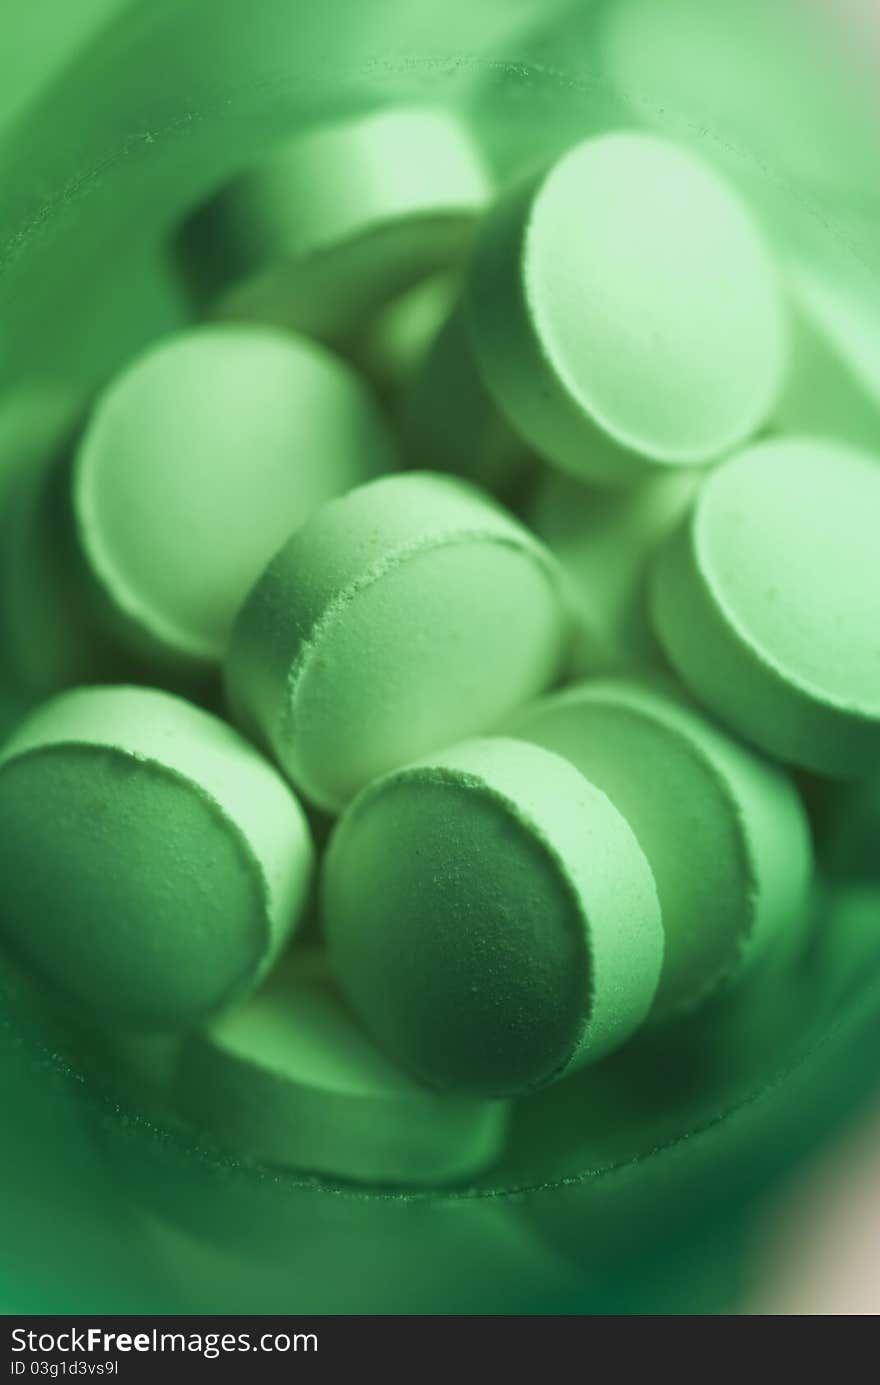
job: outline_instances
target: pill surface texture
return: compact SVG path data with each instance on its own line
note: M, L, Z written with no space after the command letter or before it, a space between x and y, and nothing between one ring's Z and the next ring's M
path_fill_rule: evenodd
M662 961L662 924L653 876L633 833L609 800L563 759L537 746L502 738L465 743L391 774L363 791L336 827L324 865L323 902L328 939L337 975L360 1016L385 1050L415 1075L439 1088L485 1096L514 1095L553 1080L580 1063L594 1060L621 1043L643 1022L653 1000Z
M242 725L265 741L294 783L321 808L338 809L370 780L435 748L484 731L550 684L560 669L569 643L568 619L560 598L560 577L551 556L518 523L475 490L453 479L422 473L381 479L324 506L281 550L254 588L236 621L226 667L231 704Z
M450 113L430 108L402 107L302 134L223 188L184 228L179 246L185 270L199 298L222 316L277 323L335 342L343 341L394 297L434 271L444 269L462 254L489 193L488 178L468 133Z
M75 690L40 707L21 726L0 753L0 931L11 949L95 1022L124 1029L160 1031L189 1028L251 990L267 970L298 920L309 885L313 854L302 810L282 778L224 723L170 695L143 688L107 687Z
M276 1165L372 1183L432 1184L465 1178L493 1163L503 1144L507 1115L504 1104L431 1092L400 1071L374 1045L350 1013L320 954L310 950L288 954L259 993L186 1040L177 1085L179 1108L238 1151Z
M222 658L232 621L249 588L278 547L321 503L391 468L394 448L375 405L353 371L319 345L272 329L238 325L194 329L169 337L126 368L100 397L79 447L74 468L73 493L79 541L87 565L125 636L170 661L216 664Z
M761 443L732 458L707 479L688 518L662 548L652 582L655 627L671 661L695 694L735 730L778 758L817 772L846 777L867 774L880 763L880 458L831 441L791 437Z
M513 718L508 730L567 758L612 801L631 827L653 871L661 906L666 941L663 972L653 1007L658 1018L695 1005L742 975L798 925L806 909L811 869L810 836L804 809L789 776L727 734L659 678L608 678L587 682L546 697Z
M589 140L569 151L546 172L502 197L482 226L470 267L467 295L473 345L482 373L499 407L523 438L548 460L575 475L610 482L632 480L653 465L689 465L715 460L765 423L779 393L787 357L787 321L775 267L748 209L715 171L675 144L641 133L616 133Z

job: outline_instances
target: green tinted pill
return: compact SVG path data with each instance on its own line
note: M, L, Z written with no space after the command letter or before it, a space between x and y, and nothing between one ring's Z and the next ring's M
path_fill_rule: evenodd
M661 906L666 942L663 971L653 1009L661 1016L694 1005L740 975L796 927L807 907L812 850L804 808L788 776L730 737L659 679L607 678L585 683L541 700L512 719L507 729L566 758L607 796L630 825L653 871Z
M372 1183L435 1184L469 1177L495 1161L503 1146L507 1114L504 1104L436 1094L416 1084L380 1053L353 1018L319 955L294 953L285 958L261 991L244 1004L230 1011L185 1042L177 1084L178 1109L237 1150L267 1163Z
M369 394L349 368L317 344L263 327L219 326L186 331L164 340L123 371L99 399L78 449L74 468L73 497L80 547L96 583L129 640L169 661L208 664L221 661L235 613L265 564L289 534L323 502L390 468L395 463L391 441Z
M556 557L567 580L570 602L579 623L575 665L583 673L656 664L662 657L650 623L647 598L647 571L652 554L687 510L705 473L690 468L659 475L629 489L590 487L558 473L545 476L532 498L529 516L532 527Z
M317 129L296 138L223 188L184 228L178 244L185 270L199 297L222 316L272 322L334 341L345 339L397 295L437 269L443 269L462 255L489 194L487 176L466 129L449 113L425 107L404 107Z
M312 850L302 810L283 780L235 732L213 717L168 694L130 687L79 689L43 705L22 724L0 754L0 875L4 881L0 929L11 949L96 1022L131 1030L170 1030L191 1027L252 989L269 967L301 915L311 876Z
M652 1003L662 963L663 939L659 904L651 870L629 826L607 797L560 757L536 746L501 738L464 744L384 777L361 793L340 820L325 858L323 900L329 945L338 976L359 1015L384 1049L422 1080L439 1088L485 1096L512 1096L560 1077L573 1067L598 1058L624 1041L644 1020Z
M324 506L278 553L248 598L234 627L227 664L228 691L237 718L268 745L292 781L321 808L338 809L370 780L435 748L487 729L550 684L563 666L569 638L568 619L560 597L561 579L552 559L529 533L477 491L456 480L424 473L380 479Z
M880 461L873 456L830 441L791 437L758 444L730 460L707 479L687 520L666 543L657 561L652 588L655 627L670 659L695 694L734 729L776 757L807 769L842 777L868 775L880 762L880 579Z
M550 462L578 476L608 482L630 482L653 465L694 465L716 459L765 424L780 392L787 355L787 326L783 299L773 262L749 211L715 171L676 145L646 134L622 132L593 138L575 147L541 175L503 197L483 223L469 271L467 298L473 349L495 402L519 434Z

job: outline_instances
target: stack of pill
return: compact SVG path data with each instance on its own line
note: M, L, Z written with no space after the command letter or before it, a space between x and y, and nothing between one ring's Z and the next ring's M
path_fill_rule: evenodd
M0 944L37 979L59 1013L99 1036L141 1094L243 1159L331 1179L398 1187L468 1183L501 1159L521 1102L625 1051L630 1072L654 1043L681 1053L736 996L740 1009L794 965L813 918L814 846L801 786L843 805L823 850L831 876L874 881L880 746L880 459L840 432L792 432L803 314L756 215L714 167L671 141L633 129L589 137L513 186L493 187L473 132L446 110L398 106L292 136L188 213L170 251L191 295L193 323L127 364L95 394L14 443L16 472L3 494L0 611L3 695L30 708L0 746ZM838 839L849 814L860 826L856 866ZM834 396L853 363L839 356Z

